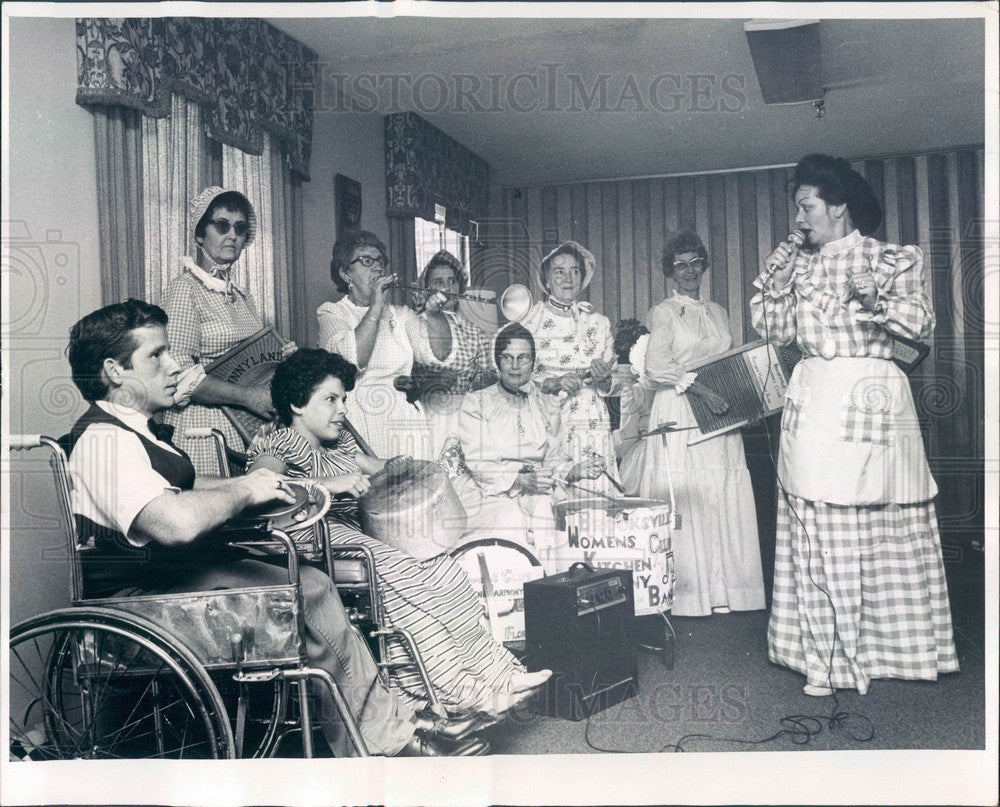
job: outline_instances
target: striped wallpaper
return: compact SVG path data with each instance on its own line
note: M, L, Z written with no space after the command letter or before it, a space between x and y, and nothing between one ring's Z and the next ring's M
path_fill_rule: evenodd
M722 304L729 313L735 344L756 338L747 314L752 282L765 256L790 232L794 211L787 192L791 167L657 178L503 189L503 215L526 240L508 252L506 282L527 282L540 256L567 238L577 240L594 252L599 268L589 290L589 300L614 322L627 317L642 317L665 296L664 281L659 265L664 241L679 229L694 228L708 247L711 265L704 282L705 296ZM972 530L983 521L981 483L970 484L970 474L981 475L983 432L983 253L982 228L984 181L982 147L857 161L852 166L868 179L883 204L886 219L875 236L890 242L919 245L924 250L926 282L938 318L930 355L913 377L914 392L931 462L941 489L942 529Z

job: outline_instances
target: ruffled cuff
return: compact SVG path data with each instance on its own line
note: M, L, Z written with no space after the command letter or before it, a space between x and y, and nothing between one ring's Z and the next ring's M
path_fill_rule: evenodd
M178 385L174 395L174 407L183 408L189 405L193 393L206 377L206 372L204 366L200 364L192 364L179 375L178 380Z
M763 271L753 282L752 285L759 290L762 296L766 296L776 300L787 296L792 291L793 285L794 272L790 275L786 283L777 289L774 286L771 273L767 271Z
M697 378L697 374L693 372L686 372L675 385L675 391L679 394L684 394Z

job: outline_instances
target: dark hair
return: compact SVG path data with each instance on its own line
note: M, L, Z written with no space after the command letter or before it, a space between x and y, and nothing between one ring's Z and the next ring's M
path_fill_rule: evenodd
M810 154L802 158L796 166L791 184L791 192L793 197L803 185L816 187L818 196L828 205L846 204L852 224L864 235L869 235L877 229L883 218L883 214L880 203L868 183L845 159L823 154Z
M517 322L511 322L500 329L494 341L494 362L498 367L500 364L500 355L510 344L514 339L523 339L528 341L531 345L533 364L535 357L535 344L534 339L530 331L524 326Z
M291 406L304 407L308 402L319 385L329 376L339 379L347 393L354 388L357 371L357 367L338 354L315 348L301 348L285 359L277 366L270 385L272 402L282 423L289 427L292 422Z
M568 255L574 258L577 262L582 279L586 270L586 263L583 256L573 245L567 243L560 246L548 255L543 260L540 267L540 281L543 288L547 291L547 275L550 267L555 258L561 255Z
M207 224L212 220L214 211L219 210L242 213L247 222L251 222L252 212L249 201L244 195L236 191L227 191L213 198L209 206L196 225L194 234L196 238L205 238Z
M464 268L458 258L447 250L442 249L430 258L424 270L422 276L422 284L424 288L428 287L431 272L435 267L444 266L451 270L456 280L459 290L459 294L465 293L467 282Z
M139 328L151 326L167 326L167 316L163 309L144 301L130 298L126 301L104 307L85 316L71 328L67 353L74 383L89 403L105 398L109 388L102 374L104 360L108 358L115 359L127 369L131 367L131 358L137 346L133 331Z
M666 277L672 277L674 271L673 264L677 255L689 252L697 252L707 268L708 262L708 253L700 237L694 231L685 230L677 233L667 241L664 247L661 262L662 271Z
M378 249L383 257L387 257L387 250L385 244L372 232L360 229L351 229L341 234L337 239L333 247L330 268L330 275L338 291L346 295L349 289L347 283L340 274L341 270L347 271L353 252L358 248L368 246Z

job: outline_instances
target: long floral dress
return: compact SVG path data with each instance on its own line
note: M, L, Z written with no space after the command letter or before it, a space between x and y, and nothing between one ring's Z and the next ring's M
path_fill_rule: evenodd
M493 640L486 624L484 610L465 573L447 554L419 561L359 531L358 524L329 519L330 535L332 544L363 544L371 549L375 558L377 580L385 612L391 625L408 630L414 637L437 693L444 705L452 712L489 710L493 694L505 691L512 675L524 669L502 645ZM294 429L286 428L255 438L249 450L249 461L261 456L272 456L284 464L289 477L330 477L359 471L349 438L343 446L316 450ZM417 670L407 665L391 672L391 684L417 708L426 702ZM394 639L389 640L389 662L405 662L409 659L403 647Z
M565 313L555 311L546 302L539 302L532 306L522 323L531 333L535 341L536 357L533 379L540 387L546 379L572 372L588 372L593 359L613 362L613 338L609 320L603 315L593 311L589 303L577 302ZM614 389L601 393L586 383L575 396L560 393L560 439L568 448L574 463L585 460L590 453L604 457L605 466L610 474L617 476L617 463L612 439L609 414L603 396L616 393ZM588 480L579 486L579 494L586 496L588 489L607 490L606 480Z
M638 490L641 496L668 499L672 482L681 524L671 532L676 572L673 613L680 616L707 615L720 606L739 611L763 609L765 602L755 505L740 432L727 433L696 444L688 444L693 431L685 430L643 439L631 459L640 470ZM651 331L645 355L645 374L661 388L655 393L649 419L649 428L674 420L680 428L696 425L684 384L686 366L730 349L731 341L727 315L720 305L678 294L661 302L648 312L647 325Z
M778 504L775 576L768 638L770 659L805 674L809 685L855 688L864 694L871 678L936 679L938 674L958 670L934 499L938 489L930 473L908 379L891 360L893 334L919 340L931 335L935 317L923 286L922 253L918 247L882 243L855 231L810 253L799 251L788 283L782 289L764 289L770 278L764 273L753 284L760 290L749 303L755 329L775 345L796 342L804 357L794 369L784 400L778 468ZM874 276L877 292L875 311L867 311L850 291L852 274L868 271Z

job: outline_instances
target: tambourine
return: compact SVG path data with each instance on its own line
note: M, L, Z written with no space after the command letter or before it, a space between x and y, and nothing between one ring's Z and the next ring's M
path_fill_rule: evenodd
M289 503L284 502L270 503L245 510L229 526L245 525L249 527L265 526L270 529L278 529L285 532L301 530L311 526L325 516L330 507L331 499L329 491L320 485L308 484L292 481L283 481L283 485L294 497L294 501Z

